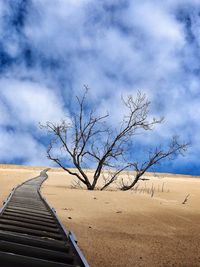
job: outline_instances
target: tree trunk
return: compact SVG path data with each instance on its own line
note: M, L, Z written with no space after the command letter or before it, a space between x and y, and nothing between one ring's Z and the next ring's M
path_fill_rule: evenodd
M140 177L141 176L136 176L136 177L133 182L129 185L126 186L125 184L121 189L122 191L126 191L129 190L135 186L135 185L138 181Z
M89 183L87 183L86 186L87 186L87 190L94 190L95 186L94 186Z

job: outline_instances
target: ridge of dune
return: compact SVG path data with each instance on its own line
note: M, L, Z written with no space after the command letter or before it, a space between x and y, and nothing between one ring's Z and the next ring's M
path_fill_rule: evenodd
M39 170L43 169L50 168L49 172L65 172L62 168L58 167L40 166L22 165L12 164L0 164L0 170L3 169L17 169L34 170ZM195 178L200 178L200 176L196 175L180 174L171 173L153 172L146 172L144 176L167 177L173 177L171 178L178 177L183 177L190 178L188 177ZM87 171L92 173L95 170L91 169L86 169ZM75 170L74 168L70 168L71 170ZM135 173L133 172L129 171L131 172L129 173Z

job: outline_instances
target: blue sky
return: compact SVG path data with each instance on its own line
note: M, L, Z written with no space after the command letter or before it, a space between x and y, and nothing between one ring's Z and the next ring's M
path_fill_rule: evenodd
M200 150L200 46L200 2L196 0L169 0L163 1L151 0L147 1L134 0L104 0L100 1L90 0L14 0L0 1L0 163L20 163L32 165L49 165L45 152L46 141L44 133L38 129L38 122L44 122L50 119L56 121L66 117L70 108L70 97L82 93L84 83L90 87L90 103L101 111L109 111L112 118L112 124L117 125L121 113L120 104L121 95L134 94L139 90L144 91L152 102L152 115L165 116L165 123L156 128L150 135L139 137L138 142L143 144L143 148L164 143L174 134L179 134L182 140L191 141L192 145L185 158L178 157L174 162L165 161L159 168L160 171L200 174L199 154Z

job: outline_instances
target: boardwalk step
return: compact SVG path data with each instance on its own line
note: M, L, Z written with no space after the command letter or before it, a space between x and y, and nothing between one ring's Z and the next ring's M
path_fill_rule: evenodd
M31 245L36 247L48 249L58 251L64 252L68 252L70 250L70 246L65 242L63 241L53 240L45 238L35 237L31 236L21 235L18 233L8 232L0 230L0 240L8 241L10 242L22 244L27 245Z
M23 222L11 219L12 220L8 219L7 219L0 217L0 224L11 225L13 225L18 226L30 229L34 229L39 230L46 231L54 233L59 233L59 231L58 227L50 227L48 226L38 225L31 223Z
M22 211L29 212L34 214L34 213L38 214L47 215L51 217L51 214L47 209L43 211L34 209L35 208L31 209L30 209L22 207L17 207L12 205L8 205L7 209L10 209L18 211Z
M63 239L62 235L60 234L53 233L45 231L40 230L30 229L23 227L5 224L0 223L0 229L3 230L14 232L23 233L35 236L49 237L54 239L61 240Z
M51 250L42 248L38 248L33 246L15 243L0 240L0 251L2 251L20 255L37 258L40 259L55 261L59 262L64 263L72 264L74 260L73 259L73 253L72 255L65 253Z
M6 210L3 213L3 215L10 215L19 217L24 218L37 219L41 221L48 222L55 222L55 219L53 218L43 218L42 216L38 216L34 215L35 216L26 213L24 214L25 213L14 212Z
M22 202L10 201L9 204L12 205L22 207L31 209L30 208L42 209L46 210L47 207L43 204L37 205L30 204Z
M50 222L46 222L42 221L37 218L38 219L31 218L33 219L28 219L23 217L19 217L18 215L17 220L17 221L21 222L25 222L34 224L44 226L54 227L58 227L58 224L53 222L54 223ZM7 215L5 214L0 216L0 218L8 219L11 220L15 220L16 218L16 216L13 216L11 212L11 215Z
M0 263L0 267L15 267L13 266L22 267L74 267L74 265L70 264L61 263L50 261L38 259L36 258L19 255L14 254L0 251L0 259L1 259Z
M53 217L51 215L43 214L35 212L28 211L18 210L20 209L7 208L6 211L9 212L13 212L26 215L30 215L34 217L34 216L36 217L38 217L50 219Z

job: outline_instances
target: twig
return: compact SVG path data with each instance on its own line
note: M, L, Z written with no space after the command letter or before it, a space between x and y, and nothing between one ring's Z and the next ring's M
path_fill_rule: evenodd
M162 192L164 192L164 185L165 183L163 181L162 188Z
M183 202L182 203L182 204L186 204L190 195L189 193L185 198Z

